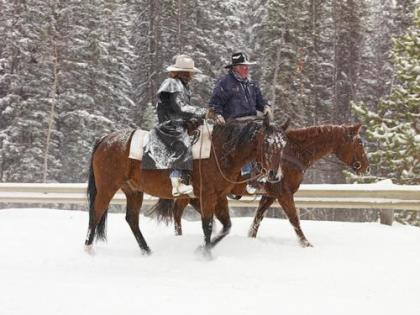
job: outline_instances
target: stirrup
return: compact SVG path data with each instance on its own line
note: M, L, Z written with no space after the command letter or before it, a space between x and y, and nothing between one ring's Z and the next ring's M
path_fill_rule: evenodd
M233 200L239 200L243 197L240 195L236 195L231 193L227 195L227 197Z
M247 193L252 194L252 195L256 193L257 192L257 188L256 188L250 184L248 184L247 183L246 188Z

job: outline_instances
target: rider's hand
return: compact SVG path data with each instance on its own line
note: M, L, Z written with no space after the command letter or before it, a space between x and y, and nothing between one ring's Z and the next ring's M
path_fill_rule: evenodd
M271 107L272 106L265 105L264 108L263 112L264 116L268 116L269 120L272 121L273 121L274 117Z
M219 125L225 125L226 121L225 123L225 120L222 115L218 114L217 114L215 118L215 123Z
M194 127L194 128L198 127L198 126L203 124L204 120L202 116L198 115L191 117L190 121L191 123Z

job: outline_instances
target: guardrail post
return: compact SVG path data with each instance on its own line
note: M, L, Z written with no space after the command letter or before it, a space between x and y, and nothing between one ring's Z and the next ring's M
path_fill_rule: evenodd
M394 220L394 210L392 209L383 209L381 210L380 211L380 223L382 224L389 225L391 226Z

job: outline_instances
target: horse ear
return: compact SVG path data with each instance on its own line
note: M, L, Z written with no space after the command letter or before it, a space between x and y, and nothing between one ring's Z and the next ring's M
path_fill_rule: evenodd
M269 115L265 115L264 118L263 124L265 128L269 128L270 126L270 120Z
M354 137L358 135L362 126L362 124L360 123L356 123L358 124L351 125L350 130L350 135L351 133L352 137Z
M283 130L284 131L286 131L287 130L289 126L291 121L290 117L289 116L285 122L281 127Z

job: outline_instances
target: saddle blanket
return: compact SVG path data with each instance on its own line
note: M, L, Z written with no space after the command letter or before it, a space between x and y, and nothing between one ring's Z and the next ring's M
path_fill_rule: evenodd
M196 128L200 131L200 135L197 141L193 144L192 149L193 159L206 159L210 157L211 145L211 134L214 126L206 123L198 128ZM141 129L137 129L134 133L131 141L129 155L130 159L142 160L143 154L143 150L144 146L148 143L149 139L149 132ZM201 151L201 157L199 156Z

